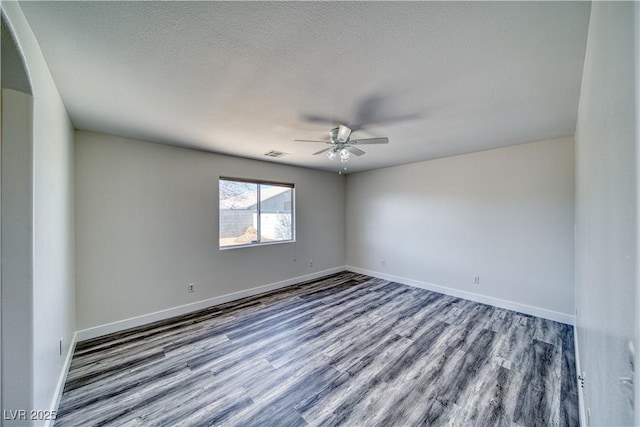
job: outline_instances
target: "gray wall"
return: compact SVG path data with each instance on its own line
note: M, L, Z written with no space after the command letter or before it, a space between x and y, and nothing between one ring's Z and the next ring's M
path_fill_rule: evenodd
M46 410L56 407L56 399L66 373L65 364L75 330L74 273L74 257L73 144L73 136L71 124L33 33L24 18L17 2L3 2L2 7L26 63L33 96L28 140L19 141L21 152L1 156L4 165L17 160L23 167L24 180L18 182L14 180L1 182L3 197L8 194L14 199L20 198L24 216L8 224L3 216L3 232L16 227L23 231L10 242L6 242L3 235L3 246L21 246L29 250L28 273L19 280L2 280L3 327L7 316L19 311L26 320L8 325L12 334L20 334L29 342L20 356L23 360L17 365L3 359L3 373L11 373L11 377L2 376L3 402L27 388L30 402L23 402L17 407L3 409L29 409ZM3 339L3 355L15 349ZM61 338L63 342L62 356L59 347ZM15 292L22 296L14 301ZM8 313L3 309L8 306L12 309ZM24 229L24 223L28 223L28 229Z
M418 284L456 295L571 323L574 310L574 144L572 138L564 138L347 175L347 264L401 281ZM480 276L480 285L473 285L473 276Z
M345 177L338 174L231 157L77 130L76 135L76 245L77 319L78 329L86 329L252 288L342 266L345 258L343 223L332 219L343 217L345 208ZM218 180L220 175L293 183L296 189L296 243L218 250ZM187 283L196 283L196 293L187 293Z
M639 48L634 43L634 3L594 2L592 7L576 133L576 300L579 362L582 371L586 373L584 392L585 409L590 410L591 418L587 425L630 425L634 424L631 387L625 387L618 379L630 376L629 342L633 341L637 319L637 287L636 266L637 222L636 149L637 134L634 125L637 115L634 63ZM640 349L635 341L636 352Z
M2 89L2 281L2 388L0 394L2 402L2 410L31 409L33 400L33 364L34 360L33 343L33 289L32 228L31 224L32 212L32 202L31 198L32 178L31 112L32 100L30 95L9 89Z

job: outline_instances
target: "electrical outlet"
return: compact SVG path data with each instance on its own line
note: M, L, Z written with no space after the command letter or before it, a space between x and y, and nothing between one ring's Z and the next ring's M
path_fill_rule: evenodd
M309 260L309 266L310 268L313 267L313 260Z
M478 276L474 276L473 280L473 284L480 284L480 277Z
M187 285L187 289L189 293L194 293L195 291L195 283L191 283Z

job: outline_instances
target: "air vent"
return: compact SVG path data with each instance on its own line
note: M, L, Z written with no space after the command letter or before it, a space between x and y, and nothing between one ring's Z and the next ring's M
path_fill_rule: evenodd
M264 154L265 156L275 158L280 158L285 156L290 153L288 153L272 150L265 153Z

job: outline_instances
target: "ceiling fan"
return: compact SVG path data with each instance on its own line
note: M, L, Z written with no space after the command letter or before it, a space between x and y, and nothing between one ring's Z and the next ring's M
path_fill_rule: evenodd
M330 141L308 140L294 140L298 142L316 142L329 144L329 147L312 154L318 155L327 151L327 157L332 160L339 156L341 162L347 162L352 154L359 156L366 154L355 145L377 144L387 144L389 141L387 137L356 139L351 139L352 130L343 124L338 127L333 129L329 133L330 137Z

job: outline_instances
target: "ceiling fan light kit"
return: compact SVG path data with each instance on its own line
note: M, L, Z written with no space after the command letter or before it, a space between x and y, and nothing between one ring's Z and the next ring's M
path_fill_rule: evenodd
M350 153L347 148L343 148L335 147L330 149L331 150L327 152L327 157L331 160L335 160L335 158L339 155L341 162L346 162L348 161L350 157ZM323 152L327 150L322 150Z
M388 144L388 137L357 139L351 139L352 130L348 127L341 124L339 127L332 129L329 133L330 137L330 141L302 140L295 140L299 142L315 142L328 144L332 146L314 153L312 155L316 155L327 152L327 156L330 160L334 160L339 155L341 162L348 162L352 154L358 156L365 155L364 151L354 146L360 144Z

